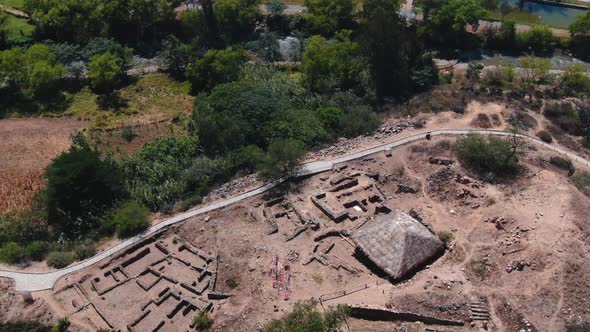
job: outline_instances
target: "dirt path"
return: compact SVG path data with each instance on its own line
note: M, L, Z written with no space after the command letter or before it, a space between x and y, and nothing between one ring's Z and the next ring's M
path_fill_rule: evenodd
M0 3L0 10L1 10L8 14L18 17L22 18L29 19L30 17L27 13L21 10L5 5Z

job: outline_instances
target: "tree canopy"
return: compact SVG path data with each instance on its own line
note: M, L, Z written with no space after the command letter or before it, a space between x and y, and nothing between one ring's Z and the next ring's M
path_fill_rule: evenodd
M73 144L70 149L57 157L47 168L45 174L47 181L47 187L46 192L49 223L69 236L77 236L88 231L96 226L99 217L123 195L122 176L120 170L112 160L101 158L99 153L85 143L80 144ZM78 140L84 142L83 138Z
M484 18L487 13L479 0L421 0L424 11L424 21L421 27L421 35L433 45L440 47L454 47L465 42L467 35L466 28L469 23L475 32L479 25L479 20Z
M577 56L587 60L590 59L590 11L587 11L584 15L578 17L576 21L570 25L569 29L572 37L571 45Z
M323 37L317 35L310 37L306 50L303 56L303 61L302 70L312 91L316 92L327 93L339 89L346 90L356 88L360 86L363 71L365 67L365 60L361 55L359 45L350 39L350 31L345 30L338 33L336 42L329 41Z
M210 50L206 52L202 58L189 66L188 77L191 83L191 88L194 94L203 91L209 91L219 84L233 81L238 79L241 65L245 62L245 57L243 49L230 47L223 50Z
M308 30L311 34L318 34L327 37L331 37L338 31L345 29L352 29L354 21L353 18L353 13L355 6L355 2L352 0L305 0L304 3L307 9L305 16Z

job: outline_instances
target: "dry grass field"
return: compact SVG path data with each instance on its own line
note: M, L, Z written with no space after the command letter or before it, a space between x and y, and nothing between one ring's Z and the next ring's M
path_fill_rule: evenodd
M70 134L82 127L84 123L73 119L65 118L54 119L46 118L30 118L26 119L0 119L0 213L11 211L20 211L27 207L34 196L44 185L42 174L44 169L54 157L69 147L70 143Z

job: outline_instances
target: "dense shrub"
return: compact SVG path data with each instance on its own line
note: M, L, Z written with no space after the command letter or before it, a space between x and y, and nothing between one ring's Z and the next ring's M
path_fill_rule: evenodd
M148 143L130 157L121 159L119 163L125 175L125 187L132 198L141 202L154 211L173 203L184 195L187 189L186 179L181 176L182 172L190 166L193 160L199 153L198 139L194 137L170 136Z
M570 134L574 135L579 136L583 134L583 129L582 124L578 115L576 111L571 103L567 102L549 101L551 102L547 102L544 108L543 115L553 123L564 131Z
M19 214L0 214L0 243L12 242L23 243L38 240L45 240L48 236L47 222L43 219L45 215L41 215L36 211L32 211L38 203L33 203L33 205L29 211L25 211Z
M552 52L557 45L557 41L553 34L549 26L545 25L534 25L531 29L517 34L517 41L520 49L528 51L532 51L538 54L544 54Z
M302 302L298 302L294 304L293 311L282 318L278 319L274 319L264 327L264 332L321 332L338 331L341 326L345 321L350 312L349 308L341 305L328 307L325 311L321 312L316 308L317 304L317 300L312 299Z
M553 139L552 135L547 131L546 130L542 130L536 133L537 137L538 137L543 141L547 143L552 143Z
M0 261L9 264L15 264L20 262L25 259L26 255L25 254L25 249L18 244L14 242L10 242L3 244L0 248Z
M266 158L258 165L258 169L263 176L268 177L276 177L288 174L293 171L298 164L299 160L305 155L304 143L300 141L291 139L284 140L277 140L272 142L269 146Z
M114 218L114 223L116 226L117 233L120 238L130 237L143 231L149 227L149 210L142 204L134 201L123 204L116 212Z
M585 171L581 171L583 172L577 172L572 178L572 180L577 187L581 189L589 189L590 187L590 173Z
M507 20L504 20L499 27L494 25L487 26L479 29L477 33L479 37L482 41L482 46L485 48L495 50L507 50L509 51L514 49L516 41L516 33L515 22Z
M32 242L27 244L25 248L25 252L27 257L32 260L35 261L42 261L45 257L49 248L48 244L46 242L38 241L34 241Z
M46 261L49 266L56 268L62 268L67 266L74 262L75 259L74 256L71 252L57 251L53 251L48 254L47 257Z
M52 327L52 332L68 332L70 327L71 323L68 317L66 315L65 317L59 318L56 325Z
M90 257L94 256L96 252L96 249L94 243L90 240L89 239L75 245L73 249L74 255L77 261L78 260L83 260Z
M304 109L291 109L275 114L269 125L269 135L270 139L296 139L300 140L308 146L312 146L324 140L327 135L322 123L313 111Z
M515 144L508 139L492 137L486 137L475 135L461 139L457 144L457 151L461 160L476 171L482 173L490 173L494 175L504 175L515 174L519 169L519 153Z
M454 236L452 232L448 231L441 231L437 233L438 236L443 243L448 246L454 239Z
M173 210L175 212L183 212L201 203L203 198L199 195L193 195L179 202L174 205Z
M355 137L359 135L369 134L379 127L380 121L376 114L367 106L355 106L346 110L340 120L338 131L340 134L346 137Z
M128 125L124 127L121 132L121 136L125 141L130 142L134 140L137 135L133 127L134 126Z
M479 113L473 120L470 125L472 125L479 128L489 128L491 127L491 123L490 119L488 115L483 113Z
M567 170L569 175L573 175L575 171L575 168L572 162L568 159L556 156L552 156L549 160L551 164L557 167L562 169Z
M50 327L44 325L39 322L33 321L8 321L10 322L0 323L0 331L5 332L46 332L50 331Z
M534 117L527 113L522 111L515 111L510 117L508 121L511 125L517 128L524 130L534 129L538 126L538 122Z
M194 326L195 329L199 331L205 331L209 329L213 324L213 320L210 317L207 311L203 310L202 310L194 317L193 317L191 326Z

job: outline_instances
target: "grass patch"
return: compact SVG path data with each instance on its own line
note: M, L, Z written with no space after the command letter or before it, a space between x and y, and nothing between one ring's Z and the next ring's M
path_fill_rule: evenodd
M226 284L230 289L234 289L238 287L239 285L239 281L237 277L233 276L226 280Z
M324 279L322 275L318 273L314 273L313 275L312 273L312 278L316 283L321 285L323 283Z
M515 10L508 14L505 18L505 20L510 20L520 24L533 25L542 23L540 18L533 14L527 12ZM487 17L488 20L501 21L501 15L500 11L489 11Z
M104 110L99 108L96 102L97 96L87 87L70 96L71 102L64 115L70 115L91 122L91 127L103 129L121 127L130 123L142 124L156 122L177 117L184 114L189 114L192 110L192 98L189 94L190 84L186 82L178 82L163 74L145 75L136 82L120 90L120 95L126 102L126 106L118 110Z
M7 36L9 41L12 41L25 38L29 38L31 36L34 29L34 26L28 23L28 21L22 18L19 18L12 15L8 15L7 24Z
M2 4L15 8L20 9L24 9L25 5L25 0L0 0L0 4Z
M441 231L437 233L437 234L440 239L445 245L446 246L450 245L450 244L454 239L454 235L449 231L444 230L446 231Z
M579 172L575 174L572 178L572 180L577 187L581 189L589 189L590 187L590 173L585 171L583 172Z

